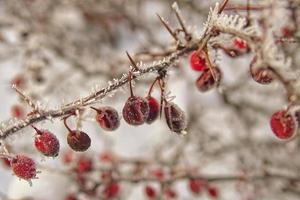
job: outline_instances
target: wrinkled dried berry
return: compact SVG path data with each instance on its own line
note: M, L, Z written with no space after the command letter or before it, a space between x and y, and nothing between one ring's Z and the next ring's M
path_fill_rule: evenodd
M123 108L123 117L124 119L128 124L138 126L136 125L141 125L146 121L149 114L149 106L147 100L141 97L134 96L130 96L132 97L129 97L125 104Z
M164 107L165 118L168 126L170 129L172 131L179 134L183 134L187 126L186 118L185 114L176 104L168 101Z
M119 126L120 125L120 121L118 113L114 108L106 106L107 107L95 108L93 107L91 108L97 111L96 120L100 127L107 131L112 131L116 130Z
M221 72L219 68L217 67L213 67L212 69L206 68L208 69L205 69L198 79L196 81L196 85L199 91L204 92L205 92L219 85L221 78ZM212 73L213 71L213 75Z

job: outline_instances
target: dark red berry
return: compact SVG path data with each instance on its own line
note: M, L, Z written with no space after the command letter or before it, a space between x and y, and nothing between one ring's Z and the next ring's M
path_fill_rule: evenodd
M102 128L107 131L111 131L115 130L119 127L120 123L120 121L118 113L114 108L106 106L107 107L95 108L91 108L97 111L96 120L100 126Z
M197 51L193 51L191 54L190 59L190 65L193 70L198 71L202 71L208 67L208 66L205 56L203 51L202 53L202 51L198 53Z
M77 162L76 167L76 171L79 173L83 173L91 171L93 167L93 164L92 159L88 158L89 157L82 156L82 158L81 156Z
M208 69L205 69L198 79L196 81L196 85L199 91L204 92L205 92L219 85L221 78L221 72L219 68L217 67L212 67L212 69L206 68ZM212 73L213 71L213 75Z
M256 64L257 66L257 57L254 57L250 64L250 72L253 79L255 81L261 84L268 84L272 82L273 80L273 74L271 70L265 67L255 66Z
M186 116L184 112L174 103L168 101L164 107L165 118L168 126L171 131L180 134L184 134L187 126Z
M218 192L216 187L208 186L207 190L210 197L215 198L219 197L218 196Z
M46 130L40 130L35 127L33 127L36 131L37 133L35 137L34 143L37 150L41 152L43 155L51 157L55 157L58 156L59 152L60 146L59 142L56 136L52 133Z
M234 38L233 43L233 45L236 49L243 50L248 48L247 42L239 38Z
M68 126L66 122L67 118L64 119L64 124L66 128L67 128L69 132L67 136L67 142L71 148L75 151L79 151L81 152L85 151L89 148L91 144L91 140L90 138L85 132L77 130L71 130Z
M87 150L90 146L91 144L91 140L90 138L85 132L73 130L74 131L69 132L67 137L67 141L69 145L74 151L78 151L82 152Z
M134 96L130 96L132 97L129 97L124 106L123 111L123 117L124 119L128 124L137 126L138 125L142 125L146 120L149 114L149 106L147 100L141 97Z
M293 117L288 111L285 110L281 110L276 112L271 116L270 125L273 132L278 138L283 139L288 139L292 137L295 134L296 130L296 123Z
M148 103L149 107L149 112L148 116L146 120L146 123L150 124L156 120L159 115L160 108L159 104L157 100L151 96L147 96L146 99Z
M188 184L190 191L191 189L191 192L197 195L199 195L200 194L202 190L205 185L203 181L198 179L191 179L193 180L189 180L189 186Z
M27 180L31 180L31 179L36 177L36 167L35 163L31 158L21 155L16 155L11 161L11 167L16 176L17 176L22 179Z
M156 197L156 193L155 189L151 186L147 185L145 188L145 193L147 197L151 199Z
M114 182L115 183L111 183L107 185L106 185L103 191L103 196L107 199L116 198L114 197L118 196L120 189L119 184Z

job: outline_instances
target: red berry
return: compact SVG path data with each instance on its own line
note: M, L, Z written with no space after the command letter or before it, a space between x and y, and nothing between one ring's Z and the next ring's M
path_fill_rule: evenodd
M158 179L163 179L164 177L164 171L161 169L155 169L157 170L153 170L152 173L153 176Z
M191 54L190 59L190 65L193 70L198 71L202 71L208 67L204 53L202 51L198 53L197 51L193 51Z
M18 88L22 87L23 83L24 83L24 79L23 75L19 74L17 75L11 80L11 84L16 86Z
M281 33L283 37L290 37L292 34L292 30L288 27L286 26L281 28Z
M156 120L159 114L160 108L159 104L157 100L151 96L147 96L146 99L148 103L149 107L149 112L148 116L146 120L146 123L150 124Z
M208 186L207 190L210 197L215 198L219 197L218 196L218 193L217 188L210 186Z
M36 167L35 163L31 158L21 155L16 155L11 161L11 167L16 176L17 176L22 179L27 180L29 180L36 177Z
M37 134L34 141L36 149L42 153L43 155L51 157L55 157L58 156L59 152L60 146L59 142L56 136L52 133L46 130L40 130L35 127L32 127L36 130Z
M97 111L96 120L100 126L102 128L107 131L111 131L115 130L119 127L120 123L120 121L118 113L114 108L110 107L107 106L107 107L96 108L92 107L91 108Z
M65 153L64 151L63 158L63 162L68 164L68 163L72 162L73 158L73 152L71 151L66 151Z
M164 107L165 118L168 126L171 131L180 134L184 134L184 132L187 126L186 116L184 112L174 103L168 101Z
M12 117L18 118L22 118L24 116L24 112L22 107L18 105L13 105L11 108L11 113Z
M165 195L167 199L176 199L177 197L177 193L173 190L171 188L167 188L164 192L164 196Z
M156 193L155 189L151 186L147 185L145 188L145 193L147 197L153 199L151 198L155 198L156 194Z
M243 50L248 48L247 42L239 38L235 38L233 41L233 45L236 49Z
M73 195L69 195L65 197L65 200L77 200L77 198Z
M250 64L250 72L253 79L255 81L261 84L268 84L272 82L273 80L273 75L271 71L265 67L255 67L255 66L257 63L257 57L254 57Z
M191 179L193 180L189 180L189 189L190 189L192 193L197 194L197 195L200 194L205 184L204 183L202 180L196 179L197 180Z
M281 110L276 112L271 116L270 125L273 132L278 138L283 139L288 139L292 137L295 134L296 130L296 125L295 120L294 120L292 115L285 110Z
M120 188L118 183L111 183L108 185L106 185L103 191L103 193L104 197L108 199L115 198L118 194L120 190Z
M74 151L78 151L82 152L87 150L90 146L91 144L91 140L89 136L85 133L81 131L72 130L72 131L68 133L67 140L67 141L69 145Z
M129 97L124 106L123 111L123 117L124 119L128 124L137 126L138 125L142 125L146 120L149 114L149 106L147 100L141 97L132 96L130 97Z
M219 68L217 67L213 67L212 69L206 68L208 69L205 69L198 79L196 81L196 85L199 91L204 92L205 92L213 88L214 87L219 85L221 78L221 72ZM213 71L213 76L212 74Z
M81 156L77 162L76 167L76 171L79 173L83 173L91 171L93 166L93 163L91 159L87 157L83 156L82 157Z
M113 160L113 159L112 155L108 152L102 152L101 154L100 152L99 159L101 162L112 162Z

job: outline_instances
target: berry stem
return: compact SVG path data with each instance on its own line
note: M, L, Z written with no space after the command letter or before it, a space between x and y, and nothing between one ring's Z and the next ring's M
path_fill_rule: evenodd
M134 95L133 93L132 82L132 71L130 71L128 77L129 82L130 92L131 97L135 96Z
M156 82L161 78L157 77L153 82L150 87L149 92L148 90L148 95L146 96L150 97L154 86Z
M70 117L70 115L64 118L64 124L67 129L69 132L73 132L69 127L67 124L66 120Z

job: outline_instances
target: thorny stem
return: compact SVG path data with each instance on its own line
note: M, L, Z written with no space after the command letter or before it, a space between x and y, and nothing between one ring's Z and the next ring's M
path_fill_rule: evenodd
M160 15L156 13L156 14L161 22L168 31L172 37L173 37L176 42L180 41L179 40L176 34L176 32L175 34L167 23Z
M138 67L131 56L130 56L128 52L126 51L127 56L129 59L131 63L134 68L135 71L138 71L140 69Z

